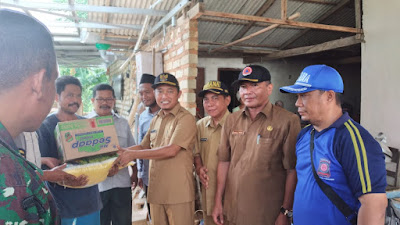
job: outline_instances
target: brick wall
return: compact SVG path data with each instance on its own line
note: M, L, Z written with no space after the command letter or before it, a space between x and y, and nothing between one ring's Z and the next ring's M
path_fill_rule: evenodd
M150 51L154 48L156 52L163 52L164 71L172 74L176 76L180 84L180 87L182 91L182 95L179 100L182 106L189 110L194 116L196 112L196 95L195 91L196 87L197 67L198 59L198 22L195 20L191 20L183 15L177 21L176 27L168 26L165 38L162 32L150 40L151 41L141 49L145 51Z

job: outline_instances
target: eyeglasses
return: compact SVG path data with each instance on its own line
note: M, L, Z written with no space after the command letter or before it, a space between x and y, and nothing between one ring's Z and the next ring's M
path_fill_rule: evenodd
M101 102L105 102L109 103L115 100L113 99L115 98L109 98L105 99L101 98L96 98L95 100L101 103Z

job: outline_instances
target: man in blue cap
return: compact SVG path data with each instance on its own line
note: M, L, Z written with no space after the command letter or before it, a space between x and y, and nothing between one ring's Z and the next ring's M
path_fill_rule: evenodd
M295 194L293 213L294 223L298 225L316 225L323 224L327 225L368 224L384 224L385 210L387 203L385 191L386 183L386 173L384 159L380 146L368 132L360 125L352 120L347 113L342 114L341 103L341 97L344 87L340 74L334 68L324 65L313 65L305 68L302 72L294 85L280 88L281 92L298 94L296 104L302 120L309 121L311 125L304 128L300 133L297 139L296 149L297 161L296 169L298 178Z

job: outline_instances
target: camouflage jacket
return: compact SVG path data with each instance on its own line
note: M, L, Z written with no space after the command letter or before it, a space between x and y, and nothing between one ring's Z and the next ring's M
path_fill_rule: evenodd
M42 173L41 169L24 159L18 152L17 148L14 143L11 136L0 121L0 224L10 225L35 224L39 224L52 225L57 223L56 207L51 195L37 173L36 172Z

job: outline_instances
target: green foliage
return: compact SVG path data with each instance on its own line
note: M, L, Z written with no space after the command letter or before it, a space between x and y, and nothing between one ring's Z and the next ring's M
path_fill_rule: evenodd
M79 79L81 83L82 87L82 101L84 114L90 113L93 109L91 99L93 95L92 90L94 86L100 83L109 83L108 77L104 68L69 68L60 66L59 71L60 76L69 75L73 76Z
M83 19L87 19L88 17L88 12L76 11L77 18L78 17ZM88 0L75 0L75 4L79 4L86 5L88 4ZM68 4L68 0L53 0L53 2L57 3ZM72 21L72 22L74 21L68 18L60 18L57 20L62 21Z

